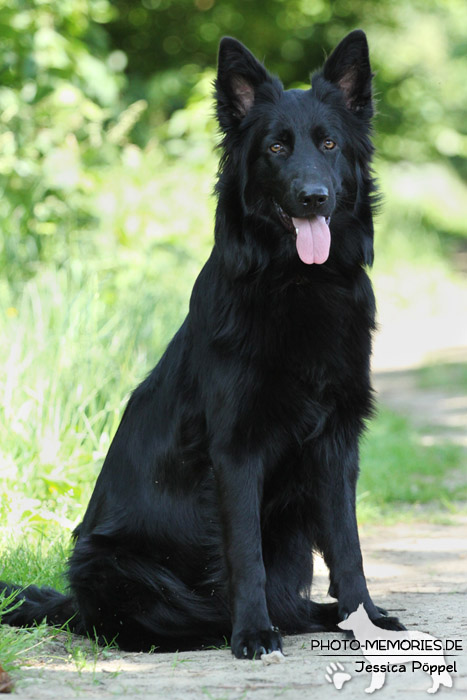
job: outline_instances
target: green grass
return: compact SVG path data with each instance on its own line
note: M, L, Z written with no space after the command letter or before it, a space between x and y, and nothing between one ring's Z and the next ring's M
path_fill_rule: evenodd
M46 535L43 530L30 531L28 535L22 535L3 529L0 540L1 556L0 576L3 580L15 582L21 585L34 584L51 586L63 592L66 585L64 574L69 538L66 531L55 528L55 534L50 529ZM53 641L57 634L57 630L49 627L44 623L29 629L19 629L0 624L0 663L8 671L28 657L40 655L44 645ZM0 596L0 620L3 612L15 605L14 594L8 597ZM67 636L71 654L72 636L69 632Z
M112 274L76 263L73 270L45 271L26 283L21 294L7 305L9 312L0 328L0 343L6 352L6 361L0 368L0 391L3 398L0 408L0 461L2 465L2 493L0 516L7 529L56 525L71 530L79 519L131 389L140 381L155 362L186 312L189 291L194 276L190 258L176 266L171 259L176 253L163 252L153 264L140 262L136 275L128 280L122 262L116 261Z
M441 442L437 444L427 445L423 443L423 431L411 424L410 420L382 407L376 419L370 423L368 432L361 443L361 470L358 489L358 509L360 520L377 519L383 516L393 519L410 511L402 507L418 504L437 504L442 509L453 507L467 496L467 486L461 487L456 483L454 487L450 484L449 473L453 470L464 468L465 452L456 445Z
M428 364L416 370L415 375L418 386L423 389L443 389L447 388L454 391L467 393L467 363L459 362L442 363Z
M6 672L11 671L30 655L36 655L40 653L40 649L45 643L53 638L55 633L45 625L41 625L35 628L27 630L17 629L4 625L0 626L0 659L1 665ZM2 609L2 602L0 602L0 613Z
M1 579L22 585L33 584L50 586L62 592L66 590L66 581L64 575L66 560L70 552L71 542L70 533L65 529L54 526L47 529L42 528L30 529L28 533L21 536L14 534L9 535L3 530L1 542Z

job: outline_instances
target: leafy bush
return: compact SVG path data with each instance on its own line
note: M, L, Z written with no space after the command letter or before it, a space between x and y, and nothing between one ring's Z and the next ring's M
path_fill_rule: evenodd
M31 271L30 264L47 256L66 257L64 245L76 231L90 226L93 216L88 202L94 186L92 166L114 159L116 146L106 132L106 125L119 113L119 90L123 85L124 54L108 53L106 36L99 23L110 20L111 8L107 0L93 0L49 2L45 0L13 0L0 6L0 39L4 64L0 92L0 225L4 234L0 243L0 264L9 276L14 276L21 269Z

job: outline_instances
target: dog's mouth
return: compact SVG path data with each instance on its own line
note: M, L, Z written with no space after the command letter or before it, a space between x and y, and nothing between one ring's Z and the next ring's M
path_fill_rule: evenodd
M331 238L329 225L331 218L317 215L309 218L299 218L290 216L275 202L276 208L280 218L287 229L295 232L297 252L302 262L306 264L322 264L328 259L330 250Z

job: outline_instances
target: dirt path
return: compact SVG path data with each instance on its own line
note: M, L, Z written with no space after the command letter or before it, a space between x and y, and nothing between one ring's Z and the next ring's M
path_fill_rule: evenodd
M283 663L266 666L256 661L239 661L232 658L229 650L218 650L157 655L106 652L106 657L85 661L73 660L67 651L63 634L42 650L41 655L15 675L17 697L31 699L87 697L102 698L116 695L173 700L266 700L277 697L292 700L315 697L328 699L342 697L352 698L365 697L364 689L369 685L369 673L356 673L356 659L363 659L358 652L349 652L354 656L324 651L311 651L311 640L331 640L344 639L342 634L288 636L285 640ZM465 698L467 693L467 519L459 518L455 525L400 525L388 528L362 530L362 544L369 587L375 600L402 619L407 626L446 639L462 640L463 650L446 656L450 663L457 661L457 673L452 674L454 686L440 690L446 697ZM431 684L430 676L420 671L387 674L386 683L381 692L386 699L423 697ZM340 691L325 679L327 666L339 661L351 678ZM327 578L324 565L318 561L314 598L324 600Z

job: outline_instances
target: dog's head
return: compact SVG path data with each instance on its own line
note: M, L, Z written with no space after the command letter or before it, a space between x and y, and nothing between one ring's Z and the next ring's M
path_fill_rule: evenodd
M220 44L216 90L218 119L224 135L224 158L221 164L221 177L237 182L244 215L256 223L256 231L268 231L271 247L299 258L304 264L323 264L334 252L334 235L344 239L339 222L356 216L367 224L367 231L359 234L359 240L338 240L341 258L348 257L350 263L372 263L372 233L370 195L373 188L369 170L372 147L369 138L371 117L373 113L371 84L372 76L365 33L357 29L347 36L327 59L322 69L313 75L311 90L284 90L279 80L269 74L261 63L237 40L225 37Z

